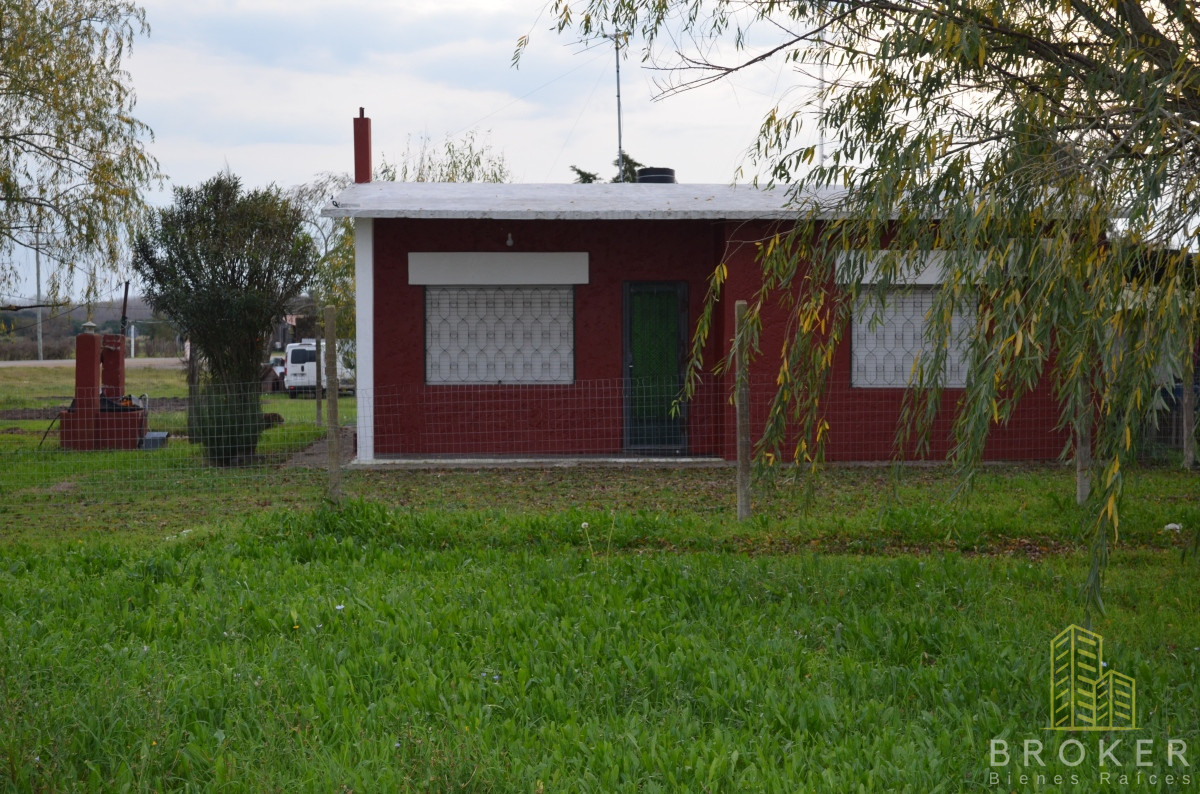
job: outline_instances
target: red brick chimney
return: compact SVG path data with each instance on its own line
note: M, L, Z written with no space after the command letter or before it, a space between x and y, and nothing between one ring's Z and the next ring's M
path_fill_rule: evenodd
M360 106L360 115L353 120L354 150L354 183L366 183L371 181L372 175L371 150L371 120L365 116L365 109Z

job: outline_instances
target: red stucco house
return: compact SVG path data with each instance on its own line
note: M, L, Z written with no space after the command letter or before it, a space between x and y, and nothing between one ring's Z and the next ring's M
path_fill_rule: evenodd
M369 157L360 141L357 174L362 179L326 206L325 215L353 218L356 237L358 392L358 462L410 457L683 456L735 459L736 451L730 377L709 375L684 410L671 411L711 273L720 262L730 270L705 361L714 363L730 349L735 299L751 296L759 283L755 244L794 218L782 192L743 186L667 184L462 184L369 182ZM897 302L883 324L857 323L838 353L826 400L830 460L891 460L895 427L913 354L920 345L926 293L918 288ZM1008 426L995 429L987 453L996 459L1051 459L1062 451L1066 436L1054 429L1059 412L1047 387L1030 394ZM752 369L752 424L762 428L787 317L780 314L765 321L761 355ZM935 431L933 457L947 450L949 419L963 375L952 354L943 425Z

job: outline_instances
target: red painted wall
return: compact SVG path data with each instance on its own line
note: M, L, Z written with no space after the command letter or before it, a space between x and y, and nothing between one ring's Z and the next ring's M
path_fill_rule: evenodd
M685 281L689 288L689 335L699 315L710 275L718 262L728 263L729 276L705 356L709 367L729 350L735 299L753 296L760 283L754 242L771 234L773 225L698 221L538 221L385 219L375 221L375 448L377 455L607 455L623 451L623 283L627 281ZM588 251L589 283L575 287L575 384L569 385L507 386L425 386L423 287L407 285L409 251L551 252ZM826 459L838 461L891 460L902 394L900 389L863 389L850 386L850 341L838 350L824 403L830 425ZM1046 383L1024 400L1009 426L995 428L985 453L989 459L1051 459L1060 454L1067 436L1053 430L1059 412ZM688 454L736 458L734 412L728 400L732 376L708 378L688 408ZM765 313L761 353L752 369L752 423L758 438L773 393L778 356L787 324L786 312L776 306ZM962 390L946 390L929 457L940 460L949 449L951 412ZM515 245L505 245L510 233Z
M377 325L375 351L375 450L378 455L431 454L527 455L532 454L614 454L623 448L622 341L623 282L629 281L687 281L690 319L697 317L721 247L721 224L697 221L642 222L620 221L453 221L404 219L375 221L375 309ZM589 282L575 288L575 385L522 386L425 386L423 287L407 285L409 251L551 252L582 251L589 252ZM691 454L719 455L722 428L712 420L720 415L716 387L706 389L689 408L688 431ZM505 245L510 233L515 245Z
M863 388L851 386L852 342L849 331L837 351L821 404L827 407L824 416L829 426L824 458L831 461L881 461L894 459L896 430L903 399L903 389ZM1054 429L1060 414L1049 383L1045 380L1020 403L1008 425L992 427L985 451L986 460L1045 460L1058 458L1069 436L1066 432ZM735 298L754 296L761 285L754 241L768 238L779 227L766 224L729 224L729 277L721 311L727 331L721 336L726 351L732 333ZM773 304L765 307L759 358L752 365L752 424L757 442L765 423L769 404L774 393L780 353L788 326L787 310ZM953 446L952 426L956 403L962 395L963 389L946 389L943 393L938 416L932 429L927 460L944 460ZM722 452L727 459L736 459L736 440L733 435L734 420L731 408L727 419L730 431ZM791 440L785 450L790 452L795 440ZM905 457L916 457L910 448Z

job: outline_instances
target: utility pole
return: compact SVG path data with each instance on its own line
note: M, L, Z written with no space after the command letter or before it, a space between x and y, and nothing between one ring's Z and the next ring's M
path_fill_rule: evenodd
M39 208L38 213L38 221L35 227L35 268L36 290L36 301L37 305L36 312L37 336L37 352L39 361L43 361L43 341L41 279L40 256L40 230L41 212Z

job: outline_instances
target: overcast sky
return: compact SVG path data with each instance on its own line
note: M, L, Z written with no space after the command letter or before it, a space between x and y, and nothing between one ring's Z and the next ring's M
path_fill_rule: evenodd
M136 115L155 131L150 149L173 185L194 185L228 166L249 186L301 184L320 172L352 170L352 120L361 105L372 119L375 163L384 155L397 160L410 140L426 135L436 142L474 130L507 159L515 182L571 182L571 164L611 177L617 148L614 57L611 45L586 45L552 31L545 0L190 0L143 0L152 32L137 41L127 63L138 98ZM637 41L621 65L624 149L646 165L674 167L681 183L746 181L753 175L745 156L766 110L775 102L805 90L805 80L779 64L755 69L708 87L655 102L654 72L643 66ZM509 65L518 36L531 36L519 70ZM158 203L169 201L169 188L153 198ZM23 291L34 293L31 271Z

